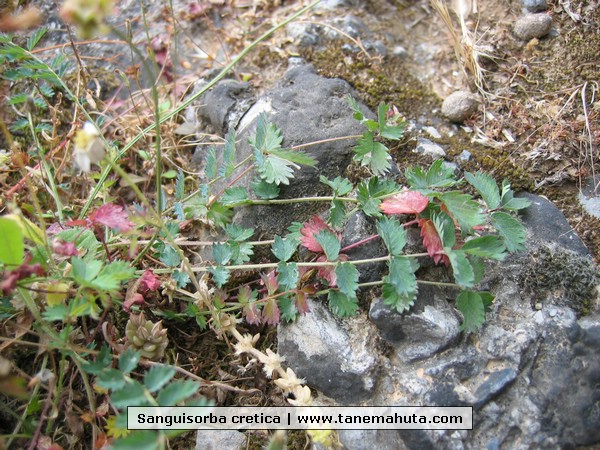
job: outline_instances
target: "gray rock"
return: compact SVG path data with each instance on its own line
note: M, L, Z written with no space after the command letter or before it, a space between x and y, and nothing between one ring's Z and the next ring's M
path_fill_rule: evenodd
M467 150L466 149L462 151L458 158L461 162L468 162L471 158L472 154Z
M377 233L375 224L363 212L356 212L350 216L344 228L342 236L342 248L358 242ZM343 252L352 260L359 260L368 259L385 256L387 252L381 238L367 243ZM385 262L375 262L377 263L362 264L359 268L359 283L378 281L380 280L387 266Z
M587 213L597 218L600 218L600 189L596 188L600 182L600 178L594 179L590 177L586 182L579 194L578 197L579 202Z
M404 314L400 314L386 306L382 299L377 300L371 305L369 316L378 328L382 337L395 347L400 359L407 362L427 358L443 350L456 341L460 332L458 318L446 300L444 293L441 289L427 285L421 285L419 289L418 299L412 310Z
M450 95L443 101L441 110L442 114L452 122L461 123L472 115L477 111L480 101L478 96L466 91L456 91Z
M278 329L278 353L285 358L286 365L292 368L298 376L305 379L306 383L343 404L355 404L370 397L375 387L379 372L376 345L376 331L365 317L358 316L342 321L335 317L322 303L309 301L310 313L301 317L293 323L280 325Z
M552 19L549 15L542 13L538 14L527 14L521 17L515 22L513 30L515 35L520 39L524 41L528 41L534 38L541 38L547 35L550 31L552 27Z
M560 210L551 202L545 198L534 194L522 192L516 197L528 199L531 203L529 207L521 211L521 218L526 227L530 239L543 243L553 242L562 247L584 256L590 256L589 251L583 242L572 228Z
M453 349L439 355L435 358L431 358L426 361L424 365L424 370L425 374L440 380L448 380L463 381L467 379L472 378L479 374L483 368L486 360L482 354L473 347L468 347L457 351Z
M242 99L253 98L249 90L250 85L247 83L243 83L232 80L225 80L219 83L202 97L203 100L199 109L199 115L210 123L217 133L225 133L231 125L235 126L238 123L233 123L229 118L230 114L242 103ZM243 112L245 112L251 104L245 103L247 107Z
M351 450L371 450L375 448L382 450L405 450L406 448L399 436L398 430L340 430L338 433L340 441L344 449Z
M322 42L318 28L315 24L292 22L286 26L286 31L290 38L294 41L301 47L306 47L318 45Z
M524 7L528 12L533 13L545 11L547 8L546 0L522 0Z
M236 430L199 430L196 435L196 450L241 450L247 448L247 439L244 434Z
M477 389L475 393L476 401L474 406L478 409L494 397L506 389L517 377L517 371L512 368L507 368L491 373L488 377Z
M276 87L257 100L237 124L227 124L226 128L236 127L238 142L235 162L239 163L253 153L247 141L254 132L259 115L263 112L267 114L270 121L281 129L285 147L362 133L362 126L353 118L353 114L345 99L348 94L357 97L349 84L339 79L328 79L317 75L314 68L310 65L294 66L287 71ZM318 160L316 168L302 166L294 172L294 177L288 186L280 185L280 198L291 198L318 195L327 192L328 188L318 181L320 174L330 179L342 174L352 159L354 140L337 140L316 145L303 149ZM256 237L278 235L289 226L292 221L304 221L323 210L326 205L318 204L294 204L287 205L236 208L234 222L256 230ZM255 170L240 179L237 185L248 188L256 175ZM212 185L212 189L217 192L226 186L226 181ZM231 179L241 174L244 167L232 173ZM367 115L374 117L365 105L360 105ZM204 95L200 103L209 104ZM223 115L217 115L217 124Z
M417 145L413 151L414 153L418 153L424 156L427 156L434 160L444 158L446 154L445 150L439 145L426 138L418 137L417 140Z

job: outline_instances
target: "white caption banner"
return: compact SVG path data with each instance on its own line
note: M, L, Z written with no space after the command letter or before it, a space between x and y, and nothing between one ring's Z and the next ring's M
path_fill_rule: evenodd
M374 407L326 407L322 406L300 407L241 407L128 407L128 430L238 430L283 429L314 430L325 429L346 430L369 429L417 429L440 430L471 430L473 425L473 407L402 407L398 406Z

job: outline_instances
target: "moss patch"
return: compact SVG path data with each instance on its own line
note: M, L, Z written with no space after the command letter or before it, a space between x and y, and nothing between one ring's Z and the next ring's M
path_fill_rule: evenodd
M376 58L370 59L365 55L360 53L345 52L337 45L331 45L322 50L306 49L303 53L303 57L314 64L320 74L330 78L340 78L345 80L355 88L369 107L375 109L379 103L383 102L395 104L401 113L415 117L421 114L429 113L435 108L440 106L440 99L428 88L410 74L398 57L387 58L384 64Z

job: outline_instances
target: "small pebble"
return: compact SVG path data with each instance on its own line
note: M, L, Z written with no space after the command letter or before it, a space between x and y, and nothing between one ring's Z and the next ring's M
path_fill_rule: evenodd
M547 7L546 0L522 0L524 7L527 11L532 13L546 11Z
M547 35L551 31L552 25L552 19L549 15L541 13L543 14L527 14L518 19L515 23L513 31L518 38L524 41L529 41L534 38L541 38Z
M479 98L475 95L466 91L456 91L445 99L442 105L442 114L451 121L457 123L461 123L477 111L479 103Z
M443 148L439 145L425 138L417 137L417 145L413 152L416 153L431 157L434 160L443 158L447 155Z
M460 157L458 157L460 161L465 162L469 161L471 158L471 153L467 150L463 150L459 156Z

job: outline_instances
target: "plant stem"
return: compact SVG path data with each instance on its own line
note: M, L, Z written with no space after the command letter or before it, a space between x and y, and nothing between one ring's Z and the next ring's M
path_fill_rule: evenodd
M252 270L273 269L278 267L278 263L264 263L262 264L248 264L224 266L219 266L229 270ZM351 264L357 265L388 261L392 258L389 254L386 256L357 260L346 261ZM339 261L328 262L300 262L296 263L298 267L302 267L313 268L333 266L339 263ZM194 272L209 272L209 266L197 266L190 269ZM428 253L414 253L416 254L402 255L405 257L416 258L429 256ZM154 274L162 274L171 273L173 269L155 269Z

